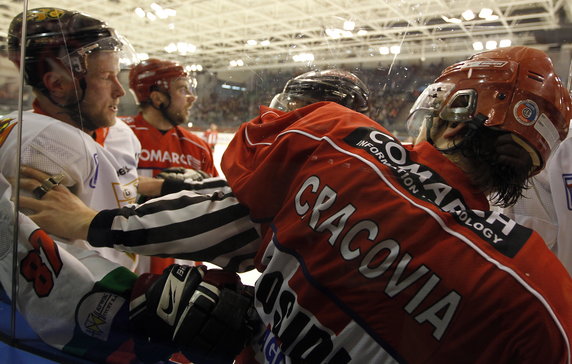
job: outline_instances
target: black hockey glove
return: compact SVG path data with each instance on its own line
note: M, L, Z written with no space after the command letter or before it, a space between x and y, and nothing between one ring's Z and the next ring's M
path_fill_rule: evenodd
M198 181L211 177L209 174L203 171L191 169L187 169L182 167L173 167L169 168L165 168L155 177L165 179L170 179Z
M194 267L175 264L167 268L161 276L144 274L136 282L130 306L130 319L135 330L146 335L150 343L175 344L180 351L194 363L232 363L233 359L250 341L258 324L258 317L253 306L253 287L243 286L237 273L220 270L207 270L204 266Z

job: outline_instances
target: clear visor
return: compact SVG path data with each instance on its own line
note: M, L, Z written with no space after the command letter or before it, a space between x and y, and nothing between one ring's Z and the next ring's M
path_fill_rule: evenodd
M269 107L272 108L287 112L300 108L319 101L313 98L289 94L290 93L280 93L275 95L270 104Z
M407 120L407 129L410 136L416 137L426 119L434 117L438 117L444 120L458 122L466 122L473 119L476 110L477 94L475 90L469 89L456 91L451 97L450 95L455 86L453 83L436 83L428 86L418 98L411 109L410 114Z
M94 42L84 46L59 58L61 62L75 72L80 73L86 73L86 68L85 57L93 52L100 51L109 51L118 52L121 66L123 68L139 62L137 54L132 46L124 37L113 31L111 37L101 38Z

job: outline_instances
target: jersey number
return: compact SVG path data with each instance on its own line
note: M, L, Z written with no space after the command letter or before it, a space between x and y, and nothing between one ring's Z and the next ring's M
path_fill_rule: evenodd
M34 290L39 297L44 297L49 295L54 285L54 279L52 273L53 272L57 278L62 268L63 264L57 246L51 237L42 230L38 229L31 234L29 240L34 249L30 251L21 262L21 273L25 279L33 284ZM51 271L43 260L41 254L42 250L48 263L52 270Z

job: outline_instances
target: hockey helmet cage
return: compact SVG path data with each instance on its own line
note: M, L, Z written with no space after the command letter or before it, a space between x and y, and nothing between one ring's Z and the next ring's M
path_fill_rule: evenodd
M407 123L409 129L417 130L425 118L437 116L444 120L460 122L470 122L478 116L484 121L484 126L511 132L516 142L529 152L534 163L530 175L538 173L544 166L551 153L566 136L572 116L572 104L569 92L555 72L552 62L544 52L528 47L519 46L498 49L479 53L463 61L447 67L437 79L419 97L412 108Z
M42 86L42 79L44 74L51 70L48 59L58 60L68 69L78 75L84 74L87 70L86 58L89 53L101 50L108 50L121 52L120 59L132 61L136 59L136 53L128 42L106 23L83 13L77 11L46 7L27 10L25 46L25 63L23 70L26 82L32 86ZM20 68L23 13L19 13L11 22L8 32L8 58Z
M369 98L369 91L365 83L352 73L346 71L334 69L307 72L288 81L281 93L276 95L272 101L269 107L287 111L316 102L323 101L332 101L364 114L370 109Z
M196 86L196 79L190 78L189 74L182 65L177 62L173 61L151 58L143 61L132 67L129 74L129 86L135 95L138 103L145 103L149 101L151 92L156 91L167 92L168 90L170 81L180 78L189 78L191 83L190 87L193 94Z

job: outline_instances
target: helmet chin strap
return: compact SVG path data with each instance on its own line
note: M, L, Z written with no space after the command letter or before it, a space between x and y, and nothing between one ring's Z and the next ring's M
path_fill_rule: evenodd
M482 114L477 114L474 118L468 121L463 122L467 124L468 130L463 138L460 143L454 144L453 146L446 148L441 148L437 147L431 137L431 131L433 124L433 117L431 116L428 117L426 131L426 140L432 145L439 151L445 154L450 154L460 149L463 144L468 140L473 137L477 130L483 126L488 117Z

